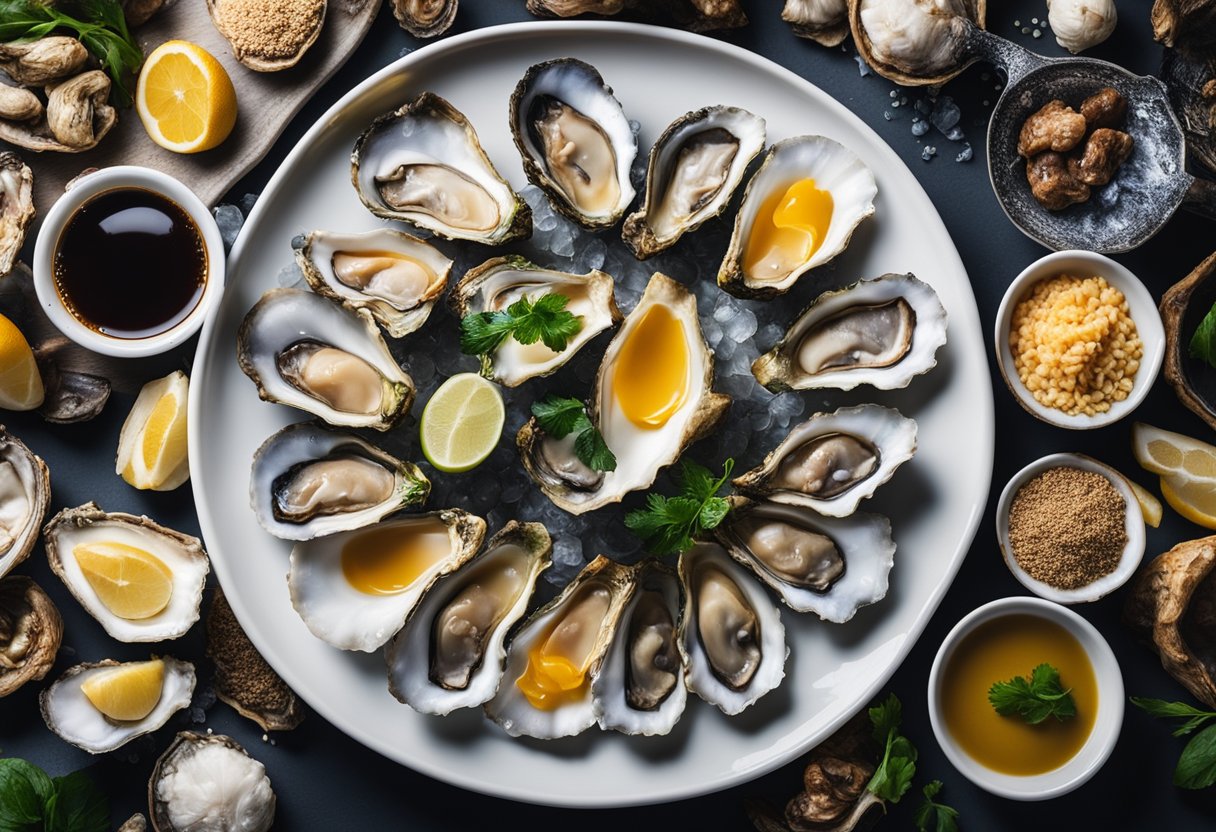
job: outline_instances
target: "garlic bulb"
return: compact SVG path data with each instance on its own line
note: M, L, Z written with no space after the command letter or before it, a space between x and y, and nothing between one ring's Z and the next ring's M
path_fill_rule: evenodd
M1059 44L1075 54L1092 47L1106 40L1113 31L1117 22L1117 13L1114 0L1048 0L1048 22Z

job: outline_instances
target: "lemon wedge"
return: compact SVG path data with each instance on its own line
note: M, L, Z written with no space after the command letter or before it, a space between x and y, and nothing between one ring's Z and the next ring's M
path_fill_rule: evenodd
M33 410L44 402L44 386L32 350L23 334L11 320L0 314L0 408L17 411Z
M182 40L171 40L160 45L146 58L138 79L135 100L136 109L148 135L158 145L176 153L196 153L214 148L226 139L234 127L237 115L236 93L228 73L215 57L194 43Z
M502 397L494 384L474 373L463 373L451 377L437 389L425 407L420 420L420 438L423 454L438 470L446 472L463 472L471 469L486 459L498 444L505 419L505 411Z
M1147 489L1132 480L1125 478L1138 502L1146 524L1151 527L1158 528L1163 515L1163 506L1160 500Z
M189 382L184 372L176 371L168 376L148 383L141 391L122 428L116 460L116 472L129 484L139 489L164 491L176 488L189 478L187 439L187 413Z
M1132 437L1133 453L1138 463L1147 470L1159 475L1162 494L1168 504L1184 517L1205 528L1216 529L1216 447L1188 436L1164 430L1142 423L1135 423Z
M118 617L129 620L140 620L153 617L168 605L173 589L173 571L160 559L145 550L119 542L97 542L75 546L72 553L86 580L106 607Z
M81 691L93 706L105 716L118 721L133 721L143 719L151 713L161 698L165 668L163 660L155 659L150 661L125 663L92 674L81 683Z

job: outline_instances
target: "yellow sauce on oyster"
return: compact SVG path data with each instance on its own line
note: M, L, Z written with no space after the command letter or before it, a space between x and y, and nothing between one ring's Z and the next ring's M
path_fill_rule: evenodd
M452 554L452 543L447 526L437 518L428 518L412 525L404 526L372 527L362 533L354 535L344 544L341 553L341 567L347 582L358 591L371 595L391 595L403 592L439 561Z
M637 426L645 428L660 428L676 413L688 398L691 385L688 338L682 323L664 304L653 304L626 338L617 357L613 377L613 387L618 404L627 418Z
M761 204L749 235L744 258L744 274L756 280L781 280L810 260L826 238L833 214L834 202L831 192L817 187L814 179L807 178L796 181L783 190L775 189Z
M528 665L515 683L532 706L541 710L553 710L567 703L583 698L589 681L588 672L595 657L601 629L612 605L612 593L607 587L589 587L553 625L549 633L536 641L528 653Z

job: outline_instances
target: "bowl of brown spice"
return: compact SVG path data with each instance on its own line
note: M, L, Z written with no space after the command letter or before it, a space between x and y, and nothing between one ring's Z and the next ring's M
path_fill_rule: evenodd
M1163 324L1151 294L1135 275L1112 259L1096 253L1076 250L1059 252L1042 257L1017 276L1006 291L997 314L994 338L998 366L1007 386L1024 409L1045 422L1070 429L1087 429L1105 426L1126 417L1144 400L1161 367L1165 344Z
M1140 506L1125 478L1109 467L1085 455L1062 453L1043 457L1021 469L1006 485L997 503L997 535L1004 561L1015 577L1036 595L1058 603L1070 604L1096 601L1123 585L1138 568L1145 548L1145 528Z

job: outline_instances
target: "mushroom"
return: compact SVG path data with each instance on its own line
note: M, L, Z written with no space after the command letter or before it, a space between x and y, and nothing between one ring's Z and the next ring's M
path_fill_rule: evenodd
M1125 623L1142 636L1151 638L1152 646L1159 654L1164 669L1201 701L1216 709L1216 535L1181 543L1154 559L1138 576L1126 603L1123 614Z
M47 594L29 577L18 575L10 575L0 581L0 697L6 696L30 681L41 679L52 669L61 641L63 625L61 616Z
M0 277L7 275L11 270L24 243L26 231L35 214L32 190L33 184L33 171L13 152L0 152Z
M1112 34L1117 22L1117 13L1114 0L1048 0L1048 24L1056 36L1057 43L1075 54L1102 43Z
M1185 278L1165 292L1159 306L1165 330L1166 344L1163 373L1180 401L1210 426L1216 430L1216 371L1200 360L1189 358L1188 346L1193 333L1216 300L1216 267L1216 252L1201 263Z
M51 36L28 42L19 42L0 44L0 68L16 83L25 86L36 86L68 76L80 69L88 58L88 51L77 39L63 36Z

